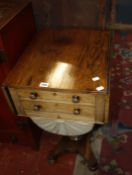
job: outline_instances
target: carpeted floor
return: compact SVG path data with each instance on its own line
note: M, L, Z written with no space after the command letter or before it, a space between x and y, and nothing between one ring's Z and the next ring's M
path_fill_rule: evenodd
M72 175L73 173L74 166L75 162L75 155L73 154L67 154L61 157L60 156L55 165L49 165L47 158L49 152L52 148L58 142L59 138L57 135L50 134L45 132L42 136L40 145L40 149L37 151L29 147L19 146L21 145L5 144L0 144L0 175Z
M111 121L107 126L103 128L104 139L102 144L102 148L100 158L100 175L116 175L120 174L125 175L131 175L132 173L132 149L131 151L132 145L132 32L115 32L113 39L114 44L113 45L112 65L111 74L111 104L110 111Z

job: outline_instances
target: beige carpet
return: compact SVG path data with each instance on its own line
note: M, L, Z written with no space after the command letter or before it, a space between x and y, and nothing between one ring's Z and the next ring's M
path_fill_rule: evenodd
M80 162L83 160L81 156L79 154L76 159L74 173L73 175L98 175L98 171L93 172L88 169L87 166L84 165Z
M101 147L102 143L101 145L103 137L103 136L100 130L96 131L93 135L93 136L91 140L91 144L94 154L97 159L98 162L100 158L100 156ZM75 161L75 166L73 175L98 175L98 171L93 172L88 169L86 165L82 164L81 160L82 161L83 160L81 156L79 155L77 155L76 162Z

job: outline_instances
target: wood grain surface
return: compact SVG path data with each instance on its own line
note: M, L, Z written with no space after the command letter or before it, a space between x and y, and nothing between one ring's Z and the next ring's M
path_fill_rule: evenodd
M96 92L96 88L99 86L103 86L104 88L101 92L108 93L108 73L109 67L108 63L109 41L109 32L105 31L97 31L85 29L47 29L49 30L44 30L37 35L21 57L16 65L9 75L5 82L5 86L13 87L18 88L23 88L21 87L49 90L57 90L61 91L66 90L83 92ZM47 87L40 87L41 82L47 83ZM92 78L98 76L100 79L97 81L93 81Z

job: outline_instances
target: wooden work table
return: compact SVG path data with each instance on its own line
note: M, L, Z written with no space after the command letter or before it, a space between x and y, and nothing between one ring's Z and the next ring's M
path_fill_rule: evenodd
M27 48L17 63L13 70L12 70L4 83L4 86L10 101L16 109L17 115L21 115L29 117L32 116L39 116L51 118L59 118L73 120L93 121L98 123L102 123L108 121L109 83L109 61L108 57L109 51L109 31L97 31L85 29L47 29L38 34Z

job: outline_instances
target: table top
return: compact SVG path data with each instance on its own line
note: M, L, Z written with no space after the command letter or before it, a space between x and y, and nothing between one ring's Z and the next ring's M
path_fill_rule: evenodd
M1 29L12 19L28 4L29 4L30 0L22 0L16 1L18 0L0 0L0 29Z
M101 31L85 29L46 29L36 35L31 43L20 58L16 65L10 73L5 82L5 86L13 87L18 88L33 88L49 90L60 90L64 91L66 90L84 92L95 92L108 93L109 83L109 61L108 57L109 53L109 36L110 36L108 31ZM101 87L101 90L97 90L97 87Z

